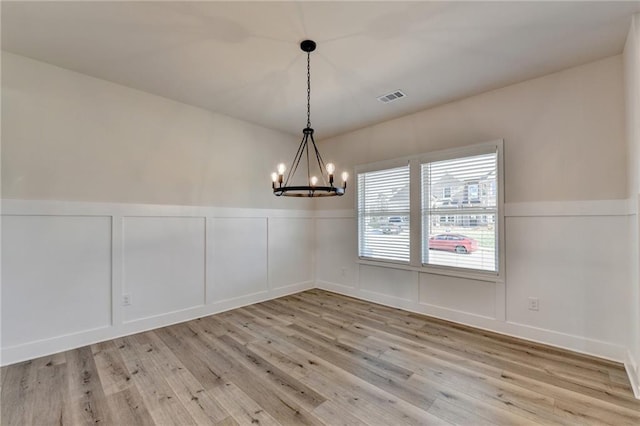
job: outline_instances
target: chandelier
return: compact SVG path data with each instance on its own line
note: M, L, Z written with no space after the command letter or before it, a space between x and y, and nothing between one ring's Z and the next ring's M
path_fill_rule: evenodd
M303 136L286 178L284 176L287 167L282 163L277 166L277 172L271 174L273 193L277 196L312 197L342 196L345 192L348 173L342 172L342 187L334 187L334 178L335 166L331 163L325 164L316 145L313 135L314 131L311 127L310 114L310 53L316 49L316 43L311 40L305 40L300 43L300 48L307 53L307 124L303 131ZM306 157L307 179L307 185L290 185L304 156ZM312 168L316 168L314 163L317 163L317 168L320 179L311 173ZM309 140L312 148L310 151Z

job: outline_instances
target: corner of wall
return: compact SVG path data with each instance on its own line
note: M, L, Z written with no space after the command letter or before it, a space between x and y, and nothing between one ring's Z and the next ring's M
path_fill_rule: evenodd
M636 13L632 18L623 53L624 66L625 106L628 168L627 173L627 188L630 206L630 263L631 307L630 330L632 334L629 349L625 361L625 366L636 398L640 399L640 223L638 215L640 208L640 65L640 13Z
M638 360L635 360L631 352L632 351L627 351L626 357L624 363L625 369L630 380L630 383L636 399L640 399L640 368L638 368Z

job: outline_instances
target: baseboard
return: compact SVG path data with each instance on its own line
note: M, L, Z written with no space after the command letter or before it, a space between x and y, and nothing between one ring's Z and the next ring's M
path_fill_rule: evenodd
M476 328L530 341L560 348L617 362L624 363L626 348L606 342L529 326L521 324L503 321L493 318L431 305L420 304L413 301L401 300L381 294L362 290L357 288L324 281L316 281L316 288L322 289L391 307L397 308L462 324Z
M143 332L223 312L314 288L313 282L309 281L282 287L265 292L225 300L211 304L199 306L157 316L130 321L114 326L108 326L41 340L4 348L0 351L0 365L4 366L53 354L100 342Z
M317 288L329 291L334 291L338 293L345 291L355 290L355 287L344 284L330 282L326 281L318 280L315 283L315 288Z
M630 383L634 393L635 398L640 400L640 371L639 364L635 361L633 355L632 357L631 351L627 350L625 359L624 363L626 372L629 377Z

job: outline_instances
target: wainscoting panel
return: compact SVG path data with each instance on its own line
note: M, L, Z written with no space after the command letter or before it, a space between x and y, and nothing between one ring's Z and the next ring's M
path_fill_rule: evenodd
M629 217L634 214L630 200L593 200L586 201L517 203L505 205L505 275L503 280L481 281L462 276L446 276L416 268L378 262L355 260L351 266L359 272L355 287L344 286L337 274L326 274L317 263L316 285L320 288L497 332L624 362L634 326L629 324L633 295L630 273ZM353 244L357 230L354 210L326 210L315 212L323 230L340 227L342 233L334 235L336 247ZM316 262L331 258L332 245L318 239L316 243ZM539 311L528 310L529 297L539 298Z
M123 264L124 293L129 295L131 299L130 305L124 307L124 318L127 322L202 305L205 301L205 218L193 217L125 217L123 221Z
M629 303L632 293L628 264L628 249L630 245L627 218L623 216L588 216L508 217L506 223L507 265L507 321L545 329L553 329L563 333L586 336L622 345L629 339L630 317ZM527 305L529 297L539 298L539 311L529 310Z
M349 287L355 287L357 279L355 264L357 257L357 239L356 222L354 218L317 218L316 223L316 280L329 282Z
M420 304L441 307L445 307L452 310L493 318L495 317L496 299L495 283L440 275L420 273Z
M62 335L111 326L111 218L98 216L50 216L46 215L24 216L2 216L2 348L9 347Z
M364 265L360 265L359 274L360 288L365 291L381 294L396 299L402 299L406 301L414 300L417 298L418 284L418 273L414 271L373 266Z
M312 288L314 213L304 210L258 209L21 200L2 200L2 319L1 364L5 365L212 314ZM124 295L129 296L129 304L123 307Z
M211 286L207 288L207 303L230 299L252 294L268 291L268 250L267 218L215 218L210 221L211 229L207 232L210 243L210 252L208 256L210 268Z
M286 287L301 282L313 282L313 253L314 221L310 218L285 217L269 218L268 232L269 238L269 276L270 288L274 289Z

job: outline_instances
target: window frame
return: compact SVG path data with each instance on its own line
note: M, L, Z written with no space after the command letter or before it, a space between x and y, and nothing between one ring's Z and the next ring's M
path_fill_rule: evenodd
M356 256L359 263L365 265L389 267L425 273L494 282L504 282L505 267L504 196L504 171L503 158L504 142L501 138L493 141L397 158L378 162L359 165L354 168L356 176L356 189L355 204L356 220L358 220L358 199L360 189L357 184L357 175L361 173L395 168L409 164L410 168L410 259L408 263L374 259L360 256L358 242ZM423 163L446 160L490 153L497 153L496 200L496 219L495 228L497 235L496 242L497 248L496 253L497 271L488 271L448 266L422 264L423 233L421 167ZM356 238L360 239L359 228L359 223Z

